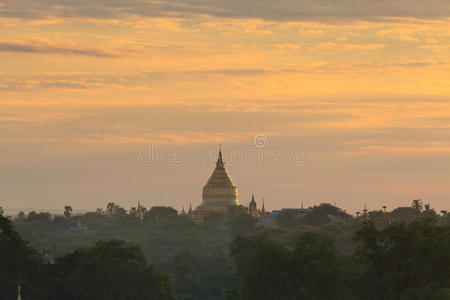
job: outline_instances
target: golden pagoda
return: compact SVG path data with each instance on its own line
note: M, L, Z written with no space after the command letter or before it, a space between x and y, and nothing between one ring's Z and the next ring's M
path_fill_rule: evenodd
M211 213L220 213L225 214L227 211L229 206L239 206L237 188L225 168L222 156L221 150L220 148L216 165L216 167L211 176L206 184L203 188L202 199L201 205L196 208L194 213L196 222L202 222L205 216Z

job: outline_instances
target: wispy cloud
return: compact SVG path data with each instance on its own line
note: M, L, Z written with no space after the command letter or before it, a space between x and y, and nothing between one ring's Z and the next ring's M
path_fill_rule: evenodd
M321 43L314 46L313 49L320 50L341 50L345 51L358 50L378 50L386 47L386 44L376 43L378 44L356 44L342 43L328 42L324 42L326 43Z
M74 55L109 58L125 56L125 54L116 51L112 51L108 49L104 49L96 47L84 46L73 43L56 43L40 40L25 41L11 40L0 40L0 52L28 53L49 54Z
M432 69L445 72L450 65L450 60L411 60L389 61L376 63L371 61L358 63L340 64L333 64L323 60L318 60L305 65L286 68L267 67L263 68L232 68L202 69L168 70L160 70L133 72L67 72L45 73L34 73L10 75L0 73L0 90L13 92L62 89L60 90L78 90L87 92L101 89L106 90L117 89L132 92L138 89L142 91L153 92L157 86L164 82L179 86L182 82L188 78L190 83L196 83L207 88L206 80L215 80L220 79L224 83L239 78L259 80L280 78L280 76L289 77L298 74L309 74L313 75L322 74L347 74L351 75L358 71L362 71L366 74L376 74L380 71L389 70L390 74L403 74L407 72ZM358 51L373 49L366 45L343 47L345 51L353 50ZM327 45L324 49L329 49Z
M21 1L5 0L0 11L0 16L18 18L78 17L101 18L114 18L120 16L138 15L148 17L172 17L189 16L193 14L221 17L254 18L276 20L293 20L308 19L312 17L334 18L366 18L391 16L392 17L416 17L420 18L441 17L447 17L450 13L450 3L446 0L430 0L426 2L422 0L401 0L397 1L381 0L377 1L367 0L349 0L343 2L339 0L321 0L313 1L303 0L293 1L287 0L275 1L269 0L253 1L231 0L227 1L215 0L152 1L140 0L119 1L111 0L89 1L67 1L47 0L39 1L27 0Z

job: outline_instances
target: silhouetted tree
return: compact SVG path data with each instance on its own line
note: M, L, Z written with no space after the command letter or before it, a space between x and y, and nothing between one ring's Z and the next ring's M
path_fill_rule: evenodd
M352 216L347 213L341 209L333 205L327 203L323 203L318 206L314 206L310 212L306 214L303 219L302 223L307 225L318 226L328 223L334 220L348 222L352 220Z
M153 206L148 213L148 216L152 218L163 218L174 217L178 216L178 214L177 210L171 207L159 206Z
M291 211L285 211L287 212L282 212L276 216L276 222L279 227L287 229L294 229L298 226L299 222L295 212Z
M96 242L94 246L80 249L58 260L54 267L58 279L55 283L60 299L111 299L139 299L170 300L174 298L169 277L164 273L152 266L148 266L145 258L139 247L122 241L114 240Z
M325 236L316 233L308 232L301 235L297 240L294 247L292 257L293 257L294 273L296 293L296 299L321 299L325 300L330 299L343 299L344 291L344 286L343 267L340 256L335 248L332 240Z
M377 228L383 228L387 226L389 222L389 218L387 214L384 212L380 210L376 211L369 211L367 215L367 219L373 222L377 225Z
M28 215L26 219L26 222L38 222L49 223L51 220L51 214L47 212L43 212L37 213L35 211L31 211Z
M415 199L414 201L413 199L411 206L416 212L420 212L422 211L424 207L423 203L421 199Z
M69 218L60 216L55 216L53 219L52 224L59 227L65 228L69 228L72 224L71 220Z
M426 220L414 221L408 224L404 222L396 222L382 230L377 230L372 222L367 222L357 234L357 240L363 243L358 249L356 257L366 268L366 279L373 281L371 290L382 293L373 299L400 299L408 290L415 289L430 288L436 292L450 287L450 227L439 226L435 220Z
M242 235L246 235L254 233L256 222L257 220L252 216L246 213L242 213L244 214L229 215L228 218L228 226L230 229L233 236Z
M25 220L26 218L26 216L24 212L22 211L20 211L17 216L18 219L21 220Z
M231 245L231 255L237 264L239 273L244 281L234 289L228 291L226 296L230 299L234 295L235 299L256 299L260 300L283 299L315 299L319 300L336 299L344 299L344 291L345 285L341 260L332 240L322 235L310 232L299 235L292 250L285 246L272 240L266 235L235 238Z
M422 218L429 219L437 220L439 219L439 215L437 213L434 209L431 209L428 205L428 208L423 211L421 215Z
M70 217L72 213L72 207L70 206L65 206L64 209L64 216L66 217Z
M226 224L226 217L224 214L218 213L211 213L207 215L204 218L203 226L208 232L213 233L217 232L217 231L225 229Z
M131 207L129 211L129 214L133 216L136 216L137 208L135 207Z
M0 299L15 299L17 295L17 287L19 279L23 288L22 295L24 299L47 299L47 293L42 287L42 281L45 275L42 269L41 256L27 244L15 230L9 219L0 215Z
M418 215L419 215L417 210L415 208L411 207L399 207L390 212L389 215L390 217L395 220L411 221L415 219L417 219Z
M198 272L195 267L196 261L196 257L189 250L184 250L174 256L175 266L175 284L177 293L182 297L188 297L189 294L192 297L199 298L203 295L203 287L200 276Z
M106 207L107 207L107 211L109 215L113 215L113 208L116 206L115 203L111 202L109 202Z
M125 209L118 205L112 202L111 202L107 204L107 213L112 216L119 216L126 215L127 213L127 211Z
M295 288L292 276L293 270L291 255L287 248L277 243L272 241L266 236L253 236L249 237L236 237L231 245L231 255L237 264L238 270L243 279L243 284L239 293L243 295L243 299L256 300L283 299L287 300L291 299L295 299Z

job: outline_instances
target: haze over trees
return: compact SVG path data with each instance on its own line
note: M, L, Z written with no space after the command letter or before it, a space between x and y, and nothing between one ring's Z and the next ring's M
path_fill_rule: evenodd
M205 217L203 224L196 224L191 217L178 215L173 208L163 207L143 208L144 214L143 222L136 217L136 208L127 211L114 203L109 203L106 209L75 216L67 207L64 215L56 216L44 212L21 214L13 220L0 216L0 274L0 299L15 299L18 281L22 284L23 299L229 299L239 300L266 299L374 299L418 299L437 300L450 299L450 215L445 211L437 212L420 200L414 200L410 207L396 208L389 212L386 207L375 211L363 210L355 217L330 204L323 204L313 207L303 218L289 212L278 215L273 226L262 226L259 220L247 214L242 206L231 209L227 215L215 214Z
M96 242L93 246L83 247L65 256L60 257L53 263L47 262L47 252L39 253L28 245L15 230L10 220L0 214L0 299L14 299L17 295L16 289L19 283L22 287L22 295L24 299L84 299L88 300L103 299L141 299L168 300L175 299L172 289L170 278L163 272L152 266L148 265L144 255L138 246L123 241L113 240Z

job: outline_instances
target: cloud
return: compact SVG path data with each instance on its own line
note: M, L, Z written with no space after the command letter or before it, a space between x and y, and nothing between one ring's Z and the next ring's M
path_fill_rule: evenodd
M446 41L448 42L436 43L428 43L425 45L420 45L419 48L427 49L432 51L439 52L444 52L449 50L450 48L450 41Z
M409 36L402 36L398 37L399 40L407 42L419 43L420 41L420 39Z
M399 61L395 62L377 63L371 63L351 64L346 67L353 68L359 68L364 69L362 68L374 69L397 68L422 68L431 67L448 66L450 63L449 61L416 61Z
M173 0L161 1L133 0L126 1L106 0L93 1L83 0L71 1L43 0L39 1L29 0L18 1L12 0L5 0L0 11L0 16L15 18L34 19L54 17L115 18L126 15L135 15L147 17L174 17L198 15L208 15L218 17L251 18L274 20L288 20L293 21L314 18L362 18L385 17L410 17L423 18L446 17L450 14L450 3L446 0L401 0L397 1L383 0L376 1L370 0L318 0L314 1L304 0L293 1L287 0L274 1L270 0L251 1L247 0L185 0L177 1Z
M131 104L111 105L89 105L73 104L64 106L57 104L44 106L11 104L3 106L3 111L0 115L0 127L9 128L0 134L0 142L25 141L31 137L42 140L49 140L87 142L143 142L147 141L166 143L188 143L191 138L191 143L202 143L202 136L214 136L214 139L227 138L237 141L245 137L251 136L258 132L271 132L275 134L294 137L301 136L303 140L318 135L314 143L326 143L332 141L342 146L339 151L360 149L364 147L372 147L419 148L426 143L431 147L449 147L450 126L446 117L450 108L448 103L438 98L428 98L421 100L408 98L385 102L381 100L356 99L352 102L348 100L326 100L301 99L293 100L268 99L264 101L235 101L181 102L170 104L140 105ZM313 150L320 153L330 147ZM322 136L327 133L332 134L341 136Z
M107 141L128 142L143 142L148 141L166 143L186 143L191 142L202 143L206 140L206 136L214 136L218 142L219 137L237 140L254 135L257 131L273 132L298 123L318 124L358 119L358 116L347 112L331 112L318 109L314 111L306 107L299 106L259 105L224 104L217 102L215 103L194 104L150 105L79 106L21 106L20 112L16 110L14 105L10 106L4 105L4 111L0 116L0 125L9 128L0 134L0 142L25 141L31 136L35 139L42 140L50 140L88 142L103 142Z
M377 63L367 62L344 64L331 63L325 60L316 60L306 64L286 67L246 68L189 69L181 70L161 70L134 72L67 72L45 73L33 73L12 75L5 73L0 73L0 91L12 92L62 89L63 90L78 90L84 92L102 89L105 91L115 89L132 92L139 91L155 92L162 83L172 86L182 86L187 79L190 83L197 83L202 86L211 82L217 82L217 78L223 84L237 78L250 79L258 81L283 76L289 76L297 74L330 74L362 71L366 74L388 69L396 74L422 69L446 70L450 64L450 60L416 60L390 61ZM333 43L332 47L338 47L337 49L346 51L355 50L359 51L377 48L374 46L349 44L337 46ZM331 46L327 44L320 50L330 50Z
M119 57L124 56L124 54L106 49L98 48L96 47L82 46L72 43L71 44L55 43L47 41L39 40L28 41L6 40L0 40L0 52L28 53L49 54L76 55L108 58Z
M377 35L382 36L386 36L392 39L406 42L419 43L421 40L416 37L412 36L411 34L417 33L419 29L417 28L410 28L398 27L400 28L384 29L377 32ZM424 30L422 27L421 29Z
M267 75L273 72L273 71L267 69L249 68L248 69L244 68L240 69L236 68L237 69L218 69L191 71L187 71L183 72L186 74L199 75L213 75L234 76L258 76Z
M16 77L9 77L3 78L0 75L0 90L9 91L24 91L28 90L30 91L54 89L73 90L85 90L103 88L123 87L127 82L121 82L120 78L115 78L103 75L103 79L94 75L73 75L69 73L65 74L52 75L38 74L34 76Z
M345 51L358 50L378 50L386 47L386 44L358 44L340 43L330 42L326 42L324 43L320 43L314 46L313 49L320 50L341 50Z

